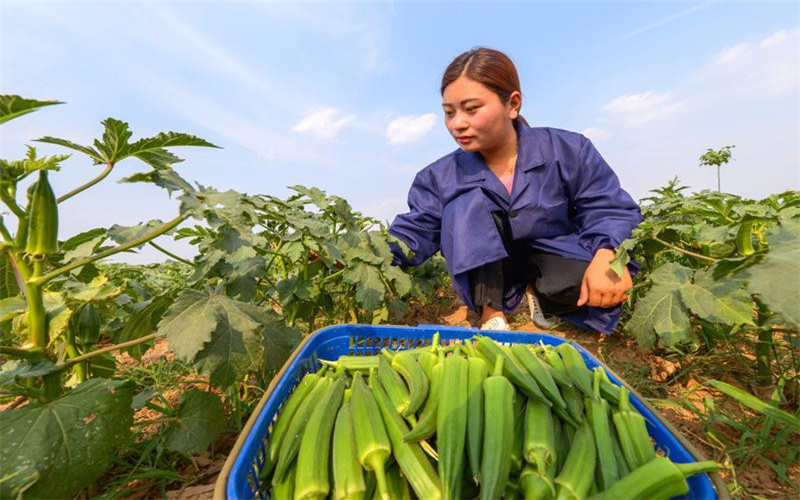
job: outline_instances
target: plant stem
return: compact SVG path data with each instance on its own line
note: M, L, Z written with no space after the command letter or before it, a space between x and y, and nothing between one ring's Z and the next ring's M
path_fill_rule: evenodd
M114 167L114 163L109 162L106 167L100 175L87 183L77 188L58 198L56 202L60 203L74 196L98 183L104 179L112 171Z
M156 338L159 336L156 332L124 343L116 344L100 349L86 353L70 359L59 365L59 369L64 369L77 363L79 363L100 355L117 350L123 349L147 342Z
M757 370L757 381L759 385L766 386L770 384L772 380L771 351L773 346L772 328L769 322L769 312L764 304L760 300L756 300L758 315L758 339L755 347Z
M700 259L712 262L717 262L718 259L713 258L692 252L681 248L671 244L661 239L656 236L651 236L651 239L659 243L672 249L690 256Z
M43 301L42 285L35 284L28 280L25 286L28 310L28 322L29 340L30 344L36 348L44 350L47 346L47 334L46 313ZM43 261L35 260L33 267L33 275L34 279L42 274Z
M5 242L9 243L13 243L14 242L14 238L12 237L5 224L2 216L0 216L0 234L2 234L2 236Z
M193 267L197 267L194 263L186 259L180 257L170 252L152 241L151 240L148 244L158 250L177 261Z
M73 359L81 355L80 354L75 343L74 332L68 328L65 342L67 354ZM82 362L75 365L75 373L78 384L87 380L87 367L86 363Z
M17 217L21 219L25 219L26 215L25 211L21 208L19 206L16 201L6 189L0 189L0 198Z
M141 237L124 244L75 262L57 269L43 276L28 281L36 285L41 285L60 275L90 263L143 244L156 237L169 231L189 217L189 214L183 214L161 227Z
M0 355L7 357L11 357L19 359L26 359L37 360L43 358L43 351L38 349L39 348L29 349L7 346L0 346Z

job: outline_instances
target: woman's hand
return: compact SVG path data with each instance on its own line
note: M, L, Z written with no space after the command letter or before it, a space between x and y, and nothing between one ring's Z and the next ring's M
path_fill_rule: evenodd
M606 308L618 305L627 299L626 292L632 288L632 279L626 266L624 272L622 277L618 276L610 267L610 263L616 253L609 249L599 249L586 270L582 279L580 295L577 306L585 305Z

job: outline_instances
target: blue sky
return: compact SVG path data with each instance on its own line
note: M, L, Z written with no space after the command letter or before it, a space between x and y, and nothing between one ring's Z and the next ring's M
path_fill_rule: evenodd
M170 130L195 134L225 149L174 149L186 161L175 167L185 178L218 188L285 196L291 184L315 186L348 199L355 208L386 221L406 210L405 198L415 172L457 147L443 126L438 88L443 70L456 55L478 44L503 50L516 62L522 82L523 114L532 125L579 131L590 137L631 194L638 200L676 175L694 190L716 187L715 169L698 167L698 157L707 149L735 143L734 160L722 173L722 190L756 198L800 186L800 11L798 2L516 2L512 3L304 2L2 2L0 6L0 93L66 101L65 105L42 110L0 127L0 157L16 160L31 140L48 134L86 144L102 133L100 122L109 116L128 121L136 138ZM178 204L155 186L118 184L114 181L147 168L136 160L125 160L101 186L63 204L61 239L90 228L174 217ZM76 155L52 179L56 192L64 193L91 178L98 168ZM124 259L139 262L162 259L159 253L148 251ZM166 241L163 245L187 257L193 252L186 244ZM57 146L39 145L40 153L57 154Z

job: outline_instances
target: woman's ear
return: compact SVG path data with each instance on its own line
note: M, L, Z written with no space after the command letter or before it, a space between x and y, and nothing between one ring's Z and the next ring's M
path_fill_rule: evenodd
M509 118L514 121L519 115L522 103L522 97L520 91L514 91L510 96L508 101L509 109Z

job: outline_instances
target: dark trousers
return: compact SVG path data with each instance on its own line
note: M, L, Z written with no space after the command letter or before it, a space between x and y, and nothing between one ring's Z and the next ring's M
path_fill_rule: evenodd
M512 242L510 226L506 214L493 211L492 215L503 240L508 256L504 259L486 264L469 272L470 285L473 293L474 302L479 311L482 306L487 305L498 310L503 310L503 297L510 288L521 283L532 284L543 312L548 315L564 315L582 309L576 306L579 296L582 279L589 262L565 258L554 254L534 251L526 243Z

